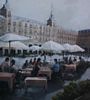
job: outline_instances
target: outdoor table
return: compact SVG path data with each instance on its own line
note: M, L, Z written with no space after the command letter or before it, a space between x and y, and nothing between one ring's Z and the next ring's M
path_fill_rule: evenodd
M13 87L15 76L15 74L13 73L1 72L0 73L0 81L3 81L8 82L8 85L10 89L10 91L13 91Z
M48 67L40 67L40 69L38 73L38 77L40 75L46 75L51 81L51 76L52 72L50 68ZM26 76L30 76L31 74L31 70L32 72L33 68L24 68L26 69L22 69L19 71L22 75Z
M31 76L31 70L32 72L33 68L26 68L24 69L20 69L19 72L21 75L29 77L27 76Z
M23 76L28 76L26 77L31 76L31 71L19 71L19 73Z
M25 71L28 72L33 70L33 68L24 68L26 69L21 69L21 71Z
M66 64L64 65L66 70L71 70L76 71L76 64Z
M40 67L40 69L38 73L38 75L46 75L51 81L51 76L52 72L50 68L48 67Z
M25 89L27 92L27 88L31 86L31 87L35 86L36 87L43 87L45 90L46 92L47 88L47 79L44 77L26 77L25 80Z

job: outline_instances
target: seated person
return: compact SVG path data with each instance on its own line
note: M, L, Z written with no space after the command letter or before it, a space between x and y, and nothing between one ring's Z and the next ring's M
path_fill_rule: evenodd
M68 57L63 57L64 63L67 64L68 62Z
M72 58L70 57L68 61L68 64L73 64Z
M79 57L79 62L77 64L76 70L78 73L82 71L82 70L86 70L83 68L86 68L86 65L84 59L81 57Z
M0 64L0 72L2 72L2 66Z
M36 77L38 74L39 69L40 71L40 64L39 66L40 62L40 59L37 59L37 62L35 64L31 73L31 76Z
M13 85L17 84L20 84L21 79L21 75L18 70L17 66L15 65L15 61L16 60L12 59L10 65L11 63L10 68L10 73L14 73L15 74L15 78L14 82L15 84Z
M9 70L10 65L8 56L6 59L5 57L5 61L1 63L0 67L1 66L2 73L3 72L8 72Z
M35 65L37 61L36 62L36 58L35 57L32 63L32 65Z
M22 69L24 69L28 67L29 65L28 60L26 60L22 67Z
M10 65L11 63L10 68L10 73L16 73L17 71L17 67L15 65L15 61L16 60L12 59Z
M36 63L38 63L38 66L41 67L42 65L41 58L38 58Z
M32 59L30 59L29 64L28 68L29 67L33 66L32 65Z
M44 56L43 63L46 63L46 54L44 52Z
M73 63L76 63L77 61L77 60L74 56Z
M80 55L79 60L79 62L84 62L84 60Z

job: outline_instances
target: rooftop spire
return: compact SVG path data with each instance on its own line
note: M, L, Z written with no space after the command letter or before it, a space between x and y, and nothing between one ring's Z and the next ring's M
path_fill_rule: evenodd
M51 4L51 10L50 17L52 20L53 16L53 4Z
M8 2L8 0L6 0L5 4L9 3Z
M4 5L3 3L3 6L0 10L0 15L2 15L2 16L6 17L7 10L5 4L6 6L6 1Z
M47 25L52 26L53 22L53 4L51 4L51 10L49 18L47 21Z
M5 5L6 9L10 9L9 3L8 0L6 0Z

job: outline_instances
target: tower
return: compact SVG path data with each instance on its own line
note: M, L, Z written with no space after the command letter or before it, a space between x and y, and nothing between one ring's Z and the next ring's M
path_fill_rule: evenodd
M53 4L51 4L51 10L49 18L47 21L47 26L54 27L52 26L57 26L55 24L54 13L53 15L54 11Z
M1 14L4 18L5 16L5 26L4 26L6 30L5 32L10 32L11 26L11 10L10 9L8 0L6 0L1 9L0 10L0 16Z
M6 12L7 14L7 10L4 3L3 6L0 10L0 15L4 16L5 18L7 16Z
M52 8L51 11L49 19L47 21L47 26L52 26L53 22L52 24L53 19Z
M0 10L0 15L4 16L5 17L11 17L11 12L9 6L8 0L6 0L5 4L3 4L2 8Z
M7 14L7 17L11 17L11 11L8 0L6 0L5 5L7 12L6 16Z

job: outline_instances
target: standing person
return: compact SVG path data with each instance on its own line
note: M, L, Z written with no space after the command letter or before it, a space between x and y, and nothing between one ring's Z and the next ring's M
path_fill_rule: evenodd
M58 59L54 59L54 63L51 69L52 69L53 73L52 72L52 77L55 78L58 76L60 70L60 66L57 60Z
M52 67L52 71L56 73L58 73L60 69L59 63L58 63L57 59L54 59L54 63Z
M9 57L6 57L4 62L1 63L1 70L4 72L9 72L10 62L9 61Z

